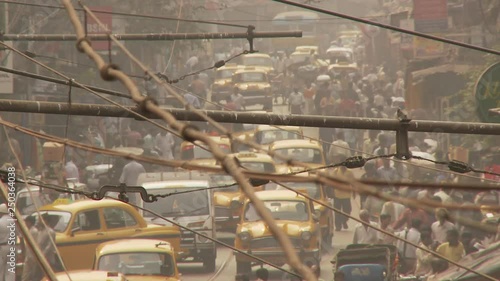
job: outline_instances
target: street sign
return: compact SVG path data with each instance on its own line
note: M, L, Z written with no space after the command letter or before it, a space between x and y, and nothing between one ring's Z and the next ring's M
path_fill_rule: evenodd
M413 14L415 23L415 30L419 32L430 33L436 33L445 32L448 27L448 15L447 0L414 0Z
M87 24L87 30L88 34L106 34L109 32L113 32L112 18L112 14L106 13L99 13L98 11L112 12L112 7L106 6L100 6L96 7L89 7L90 10L94 11L94 13L99 20L104 26L102 26L90 16L86 14L87 18L86 20ZM105 41L93 41L92 44L93 49L97 51L107 51L109 46L109 42Z
M495 108L500 108L500 61L487 69L480 77L477 82L475 90L475 94L477 109L477 113L481 121L489 123L500 123L500 116L490 113L489 110Z

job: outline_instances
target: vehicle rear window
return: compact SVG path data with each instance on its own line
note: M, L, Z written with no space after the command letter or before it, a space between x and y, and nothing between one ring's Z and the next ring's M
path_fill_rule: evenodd
M141 275L146 276L150 275L163 276L174 276L175 272L175 268L172 256L160 253L141 252L133 253L120 253L104 255L100 257L97 270L102 270L106 271L119 272L125 275Z

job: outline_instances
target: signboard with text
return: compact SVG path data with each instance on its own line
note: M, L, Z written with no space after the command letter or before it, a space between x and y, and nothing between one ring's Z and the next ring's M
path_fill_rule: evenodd
M441 56L445 53L445 48L444 43L415 36L413 39L413 45L414 57L417 58L432 58L436 57Z
M94 7L89 7L90 10L94 11L95 15L104 26L102 26L91 17L88 15L86 15L87 29L88 34L105 34L108 32L113 32L112 25L112 15L108 13L99 13L98 11L112 12L112 7L106 6L96 6ZM109 45L109 41L92 41L92 47L97 51L104 51L108 50Z
M413 15L415 23L415 31L427 33L436 33L445 32L448 28L448 15L447 0L414 0Z

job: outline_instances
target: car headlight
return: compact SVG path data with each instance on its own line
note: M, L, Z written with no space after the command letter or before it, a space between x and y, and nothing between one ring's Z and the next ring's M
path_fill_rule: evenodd
M307 241L311 239L312 237L312 236L311 232L307 231L303 231L305 232L302 232L301 237L303 240Z
M246 232L242 232L238 234L238 235L241 240L241 241L246 242L247 242L251 240L251 236L250 233L245 231Z

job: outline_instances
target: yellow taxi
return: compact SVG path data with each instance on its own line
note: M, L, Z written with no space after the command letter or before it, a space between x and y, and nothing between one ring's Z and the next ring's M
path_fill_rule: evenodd
M269 150L277 155L298 161L307 164L309 168L318 168L326 165L325 157L323 151L322 145L318 142L313 140L298 139L300 140L287 140L275 141L270 145ZM299 172L309 169L304 167L294 166L288 166L284 160L275 156L274 159L278 170L282 171L287 169L291 172Z
M270 81L268 74L268 71L262 68L254 67L246 67L243 69L237 70L232 77L232 82L239 92L243 97L245 101L245 106L258 105L263 105L264 110L268 110L272 109L272 93Z
M152 224L148 224L134 207L126 203L110 199L101 200L83 200L68 204L57 204L47 205L39 209L42 215L47 214L51 225L56 233L56 244L67 270L92 269L92 262L97 246L106 241L117 239L131 238L160 239L170 243L176 250L180 249L180 229L176 226L163 226ZM38 214L34 213L35 220L38 221Z
M212 179L214 181L214 185L229 186L222 189L216 189L214 193L216 228L222 231L227 230L234 231L234 230L242 212L242 207L245 197L243 192L238 185L230 185L235 182L231 176L225 175L214 175ZM269 155L265 154L250 152L243 152L239 153L233 154L239 162L242 167L249 170L258 172L273 173L277 172L273 159ZM254 190L263 190L265 186L256 186Z
M175 260L175 255L174 250L169 243L161 240L147 239L123 239L121 240L116 240L103 243L98 246L95 253L93 269L96 270L118 272L126 276L127 280L132 281L138 280L151 281L159 280L166 281L180 281L178 269Z
M324 186L318 183L314 182L279 182L283 185L276 185L276 190L289 190L283 186L285 186L294 190L300 191L307 191L307 195L325 205L320 204L315 202L313 204L316 216L319 218L319 223L321 230L322 240L327 249L331 245L334 232L334 217L333 213L330 209L325 206L326 205L331 207L332 207L331 201L327 194L326 190ZM306 172L304 173L297 174L297 176L308 176L312 174Z
M254 193L260 199L276 221L277 225L286 233L291 241L294 248L304 264L311 263L319 268L321 257L321 239L320 228L318 224L318 219L314 213L314 208L309 200L293 191L285 190L267 190ZM265 260L277 266L281 266L287 263L286 257L279 243L270 231L268 226L257 213L253 203L246 199L244 206L244 211L237 226L235 242L235 246L238 250L246 252ZM247 273L251 272L252 263L257 264L259 262L247 256L235 251L234 253L237 265L237 273Z
M117 272L98 271L86 270L76 270L72 271L56 273L55 276L57 279L57 281L125 281L129 280L124 275ZM47 277L41 280L44 281L52 281Z
M215 73L215 78L213 83L211 87L211 101L218 103L223 100L227 101L233 90L232 77L235 72L240 69L244 67L236 64L227 63L226 65L217 69Z
M247 54L242 56L242 64L246 67L254 67L259 68L272 75L275 72L274 65L272 58L267 54L259 53L254 53L252 54Z
M208 148L206 150L206 145L199 141L196 141L194 145L192 142L185 141L180 144L180 154L181 160L188 161L194 164L202 165L207 166L217 166L216 160ZM220 148L226 153L231 153L231 143L230 139L226 136L211 136L212 141L216 142Z
M262 149L266 151L269 149L269 145L275 141L286 140L293 140L304 139L304 134L302 128L297 126L280 126L262 125L258 125L255 129L253 136L255 142L260 145Z
M295 52L307 53L311 54L319 54L319 47L317 46L298 46L295 48Z

